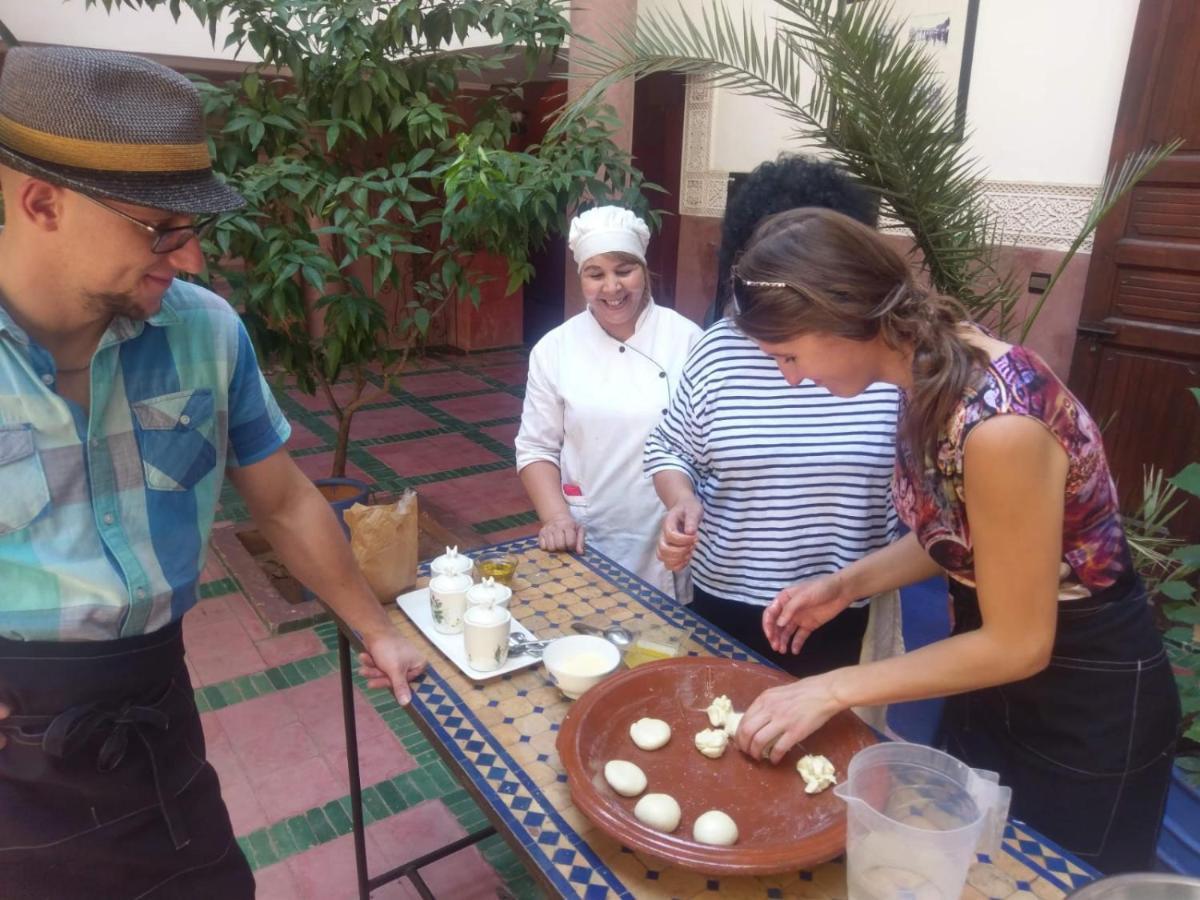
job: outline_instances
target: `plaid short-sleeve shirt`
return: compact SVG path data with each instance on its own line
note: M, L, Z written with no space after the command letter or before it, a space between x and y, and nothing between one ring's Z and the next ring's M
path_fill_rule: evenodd
M236 313L220 296L177 279L166 293L160 312L144 322L116 318L102 337L91 363L91 407L86 411L56 393L54 359L18 327L0 304L0 637L17 640L105 640L151 632L180 617L196 603L198 582L226 466L245 466L266 458L282 446L291 432L260 372L249 337Z

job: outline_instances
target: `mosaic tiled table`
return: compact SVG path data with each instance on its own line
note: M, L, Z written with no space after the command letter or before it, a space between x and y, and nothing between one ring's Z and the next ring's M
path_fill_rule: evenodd
M555 749L556 734L569 706L539 664L484 683L473 683L435 649L398 609L392 615L401 630L429 654L430 669L418 684L410 709L494 822L549 892L562 897L683 898L711 896L843 899L846 895L845 867L840 860L808 870L767 876L717 878L681 869L630 851L598 829L574 807L565 775ZM754 660L755 655L594 550L580 557L542 552L531 538L499 545L520 558L511 606L514 616L541 638L567 632L570 621L619 622L634 630L664 621L691 630L688 653ZM1028 828L1011 821L998 858L981 857L972 870L964 898L1060 898L1098 875Z

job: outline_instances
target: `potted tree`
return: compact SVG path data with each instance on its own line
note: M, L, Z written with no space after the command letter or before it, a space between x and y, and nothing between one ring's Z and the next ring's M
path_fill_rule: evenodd
M216 35L218 18L231 28L227 44L251 48L262 60L234 80L219 84L198 80L213 127L209 142L216 166L249 200L246 211L223 220L213 234L214 275L228 283L227 298L239 308L261 354L305 392L322 395L333 414L337 433L328 489L333 499L347 506L368 488L344 479L353 417L364 406L382 399L447 304L466 300L478 305L486 277L472 261L477 252L497 253L507 261L509 293L532 274L527 258L585 197L643 207L641 178L609 136L616 125L598 101L538 146L510 149L521 83L506 83L474 95L463 86L517 61L523 62L526 79L564 44L570 26L556 0L326 0L169 0L176 20L186 6ZM87 0L88 5L159 8L168 0ZM461 50L467 35L490 44L486 50Z

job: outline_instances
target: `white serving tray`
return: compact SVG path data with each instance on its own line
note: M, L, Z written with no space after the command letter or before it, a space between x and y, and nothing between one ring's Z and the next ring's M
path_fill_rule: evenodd
M396 604L445 657L455 664L463 674L474 681L484 681L539 663L542 659L530 655L510 656L506 664L494 671L480 672L469 666L462 634L443 634L434 627L429 598L429 590L427 586L396 597ZM523 635L531 640L537 638L513 616L511 633Z

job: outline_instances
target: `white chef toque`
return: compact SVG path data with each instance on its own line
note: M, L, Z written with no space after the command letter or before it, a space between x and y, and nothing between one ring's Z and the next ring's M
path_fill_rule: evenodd
M643 220L631 211L617 206L602 206L585 211L571 221L568 243L580 272L587 260L604 253L620 252L634 256L645 266L645 253L650 237L649 229Z

